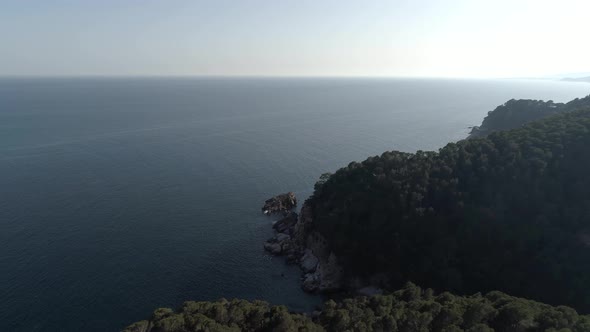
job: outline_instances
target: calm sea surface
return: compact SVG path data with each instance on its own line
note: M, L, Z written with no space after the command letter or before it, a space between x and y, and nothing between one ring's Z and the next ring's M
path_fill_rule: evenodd
M485 114L512 97L565 101L590 94L590 84L543 81L511 81L339 79L0 79L0 331L116 331L134 321L148 317L153 309L164 306L178 307L185 300L214 300L222 297L261 299L297 310L310 310L322 300L300 292L297 268L286 266L282 260L265 254L261 245L271 234L271 220L259 213L264 198L290 190L304 200L320 174L390 149L408 151L438 149L446 143L464 138L470 126L480 124Z

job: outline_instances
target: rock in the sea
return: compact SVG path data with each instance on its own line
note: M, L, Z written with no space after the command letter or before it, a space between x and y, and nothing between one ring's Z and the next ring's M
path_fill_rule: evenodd
M278 255L282 253L282 247L280 243L267 241L264 245L264 249L275 255Z
M298 263L298 259L299 257L297 252L292 250L294 249L290 245L288 249L289 251L286 257L286 262L289 264L294 264Z
M277 233L275 236L277 242L281 243L286 241L290 240L290 236L284 233Z
M285 217L277 221L273 224L273 227L277 232L282 233L286 233L291 235L292 230L298 220L298 216L297 213L291 211L287 213Z
M293 192L289 192L287 193L278 195L267 200L262 208L263 213L269 214L288 211L294 208L297 204L297 200Z
M145 320L134 323L125 329L126 332L146 332L150 331L152 327L151 323Z
M290 248L290 242L291 238L288 234L282 233L277 233L275 236L265 242L264 246L265 250L266 250L275 255L280 255L286 253Z
M313 273L308 273L303 276L302 287L303 290L307 292L314 292L318 290L318 283L317 276Z
M309 273L315 271L319 261L318 259L313 253L310 249L306 249L301 259L300 265L302 269L305 273Z

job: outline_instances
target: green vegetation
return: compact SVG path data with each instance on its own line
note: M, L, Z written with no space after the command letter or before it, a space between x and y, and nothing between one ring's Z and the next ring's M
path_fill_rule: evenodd
M514 130L494 133L484 138L466 140L449 144L437 152L387 152L359 163L353 162L317 185L314 193L307 203L312 206L314 227L325 236L349 276L369 276L385 272L392 287L398 287L409 281L441 291L447 290L462 294L497 290L553 304L566 304L586 312L590 310L590 175L590 109L561 113Z
M590 317L578 315L574 309L562 306L556 307L507 295L496 291L483 296L479 293L468 297L456 296L447 292L435 296L431 288L423 290L412 284L407 284L404 288L389 295L379 295L371 297L361 297L345 300L338 304L332 301L327 301L318 321L328 332L347 331L406 331L410 332L445 331L467 331L471 332L502 331L590 331Z
M314 187L314 193L306 203L312 210L313 228L324 236L342 264L346 278L367 278L380 276L384 286L393 289L406 285L392 294L346 299L338 303L330 300L312 317L291 313L283 306L271 306L265 302L240 300L209 302L187 302L176 312L170 309L157 309L149 321L142 321L129 326L124 332L253 331L447 331L485 332L490 331L551 331L590 332L590 316L580 315L566 304L586 312L590 311L590 168L590 96L563 104L534 101L510 101L489 114L477 135L486 136L448 144L437 152L386 152L360 163L354 162L332 174L323 174ZM437 296L432 289L420 289L409 281L444 292ZM554 306L507 295L503 292L560 306ZM447 291L460 294L477 294L469 296L453 295ZM520 127L506 132L498 130Z
M257 301L234 300L230 301L223 299L216 302L185 302L178 312L174 312L172 309L162 308L155 310L150 320L137 322L126 328L123 332L195 332L200 331L209 332L270 331L323 331L320 327L312 322L310 318L303 315L289 313L285 306L270 306L267 302Z
M452 331L484 332L489 331L557 331L580 332L590 331L590 317L578 315L574 309L562 306L556 307L528 300L509 296L500 292L491 292L484 296L477 294L466 297L456 296L446 292L436 296L431 289L423 290L412 284L407 284L404 288L389 295L381 295L342 300L339 304L331 300L325 303L323 310L312 319L304 315L289 313L284 306L270 306L264 302L250 302L241 300L209 302L186 302L178 312L168 309L157 309L150 320L136 323L128 327L124 332L152 332L249 331L323 331L334 332L357 331L405 331L409 332Z
M474 127L470 134L470 138L483 137L493 132L512 129L520 127L525 124L552 115L562 112L567 112L590 107L590 96L573 100L567 103L555 103L551 101L546 102L537 100L515 100L513 99L498 107L493 111L489 112L479 127Z

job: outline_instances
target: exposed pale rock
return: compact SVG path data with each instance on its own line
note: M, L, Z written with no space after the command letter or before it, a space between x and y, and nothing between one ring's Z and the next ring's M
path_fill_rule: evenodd
M326 239L318 232L313 230L312 213L310 206L304 205L299 215L293 212L285 212L284 217L273 224L275 235L265 243L264 248L274 255L285 255L288 263L298 263L303 272L302 287L306 292L330 292L342 289L342 271L337 259L328 247ZM277 200L267 202L263 210L271 211L271 205Z
M297 200L293 192L289 192L287 193L278 195L267 200L262 208L263 213L269 214L288 211L294 208L297 204Z

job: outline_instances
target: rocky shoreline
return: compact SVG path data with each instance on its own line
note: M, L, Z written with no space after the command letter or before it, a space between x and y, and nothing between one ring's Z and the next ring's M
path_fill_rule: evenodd
M304 203L299 214L291 211L294 206L288 209L276 209L272 211L284 214L282 218L273 224L275 235L264 243L265 250L274 255L286 257L287 263L299 265L302 271L302 287L304 291L313 293L318 292L333 292L341 290L343 285L342 270L338 263L337 256L327 248L327 242L320 233L313 230L312 224L311 209L308 205ZM262 210L266 215L269 210L267 204L271 202L275 202L274 206L286 206L290 204L275 203L283 200L287 197L295 198L288 193L276 196L268 200Z

